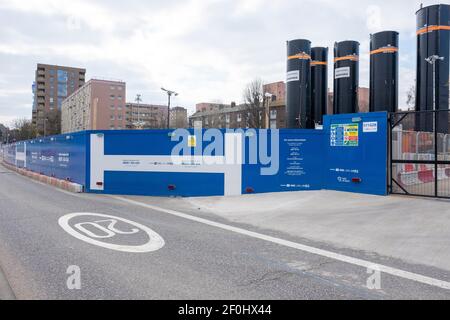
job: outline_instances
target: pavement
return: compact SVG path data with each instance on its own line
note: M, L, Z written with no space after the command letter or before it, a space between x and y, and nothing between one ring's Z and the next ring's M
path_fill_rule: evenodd
M245 197L223 198L218 197L185 199L178 201L180 210L194 210L211 213L233 222L244 223L260 228L268 228L286 233L290 235L325 242L342 247L362 250L400 259L413 263L429 265L446 270L450 270L450 204L450 200L415 198L394 195L386 197L328 191L249 195ZM169 200L168 206L176 205Z
M394 197L384 198L327 192L258 195L230 198L165 199L161 198L74 194L34 181L0 167L0 267L15 297L23 299L267 299L450 299L450 272L448 256L444 249L449 239L448 202ZM112 218L86 217L86 212L116 217ZM411 215L400 206L406 202L415 202L409 208ZM99 235L94 226L102 223L104 233ZM139 245L149 240L150 249ZM66 216L72 213L85 213L80 216Z

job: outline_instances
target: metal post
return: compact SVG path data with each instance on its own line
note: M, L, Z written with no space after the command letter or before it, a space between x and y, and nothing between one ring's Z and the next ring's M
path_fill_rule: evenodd
M168 96L168 101L167 118L167 129L170 129L170 109L171 97L172 95L177 96L179 95L174 91L168 90L164 88L161 88L161 90L166 92Z
M46 123L48 120L46 117L44 120L44 137L46 137Z
M438 120L438 108L436 104L437 103L436 98L436 62L440 60L444 60L444 58L437 55L433 55L425 59L425 60L432 65L433 69L433 118L434 138L435 164L435 196L438 197L438 162L437 164L438 158L438 148L437 144L438 134L437 128Z
M137 105L138 119L139 127L140 125L140 102L142 101L141 99L141 95L139 94L137 94L136 99L135 98Z
M169 91L168 96L168 104L167 119L167 129L170 129L170 110L171 98L171 94Z
M264 107L265 109L265 125L264 125L266 129L270 129L270 109L271 101L274 95L268 92L264 94L264 100L268 99L267 100L267 105L266 103Z
M438 142L437 144L438 139L438 135L437 126L436 128L438 112L437 110L434 110L434 121L435 125L434 134L435 146L434 144L435 150L434 160L435 162L435 196L437 197L439 196L438 187ZM435 95L436 94L432 95L435 96Z

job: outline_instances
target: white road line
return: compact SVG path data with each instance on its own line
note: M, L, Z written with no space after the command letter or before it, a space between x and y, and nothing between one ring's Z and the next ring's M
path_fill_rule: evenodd
M158 207L118 196L112 196L112 198L131 204L161 212L167 213L172 215L218 228L258 239L267 241L291 248L297 249L306 252L336 260L374 270L378 270L387 274L410 280L444 289L450 290L450 282L448 282L406 271L399 269L344 255L321 249L270 236L265 235L240 228L212 221L194 216L173 210Z
M16 300L15 294L14 293L6 277L0 266L0 301L3 300Z

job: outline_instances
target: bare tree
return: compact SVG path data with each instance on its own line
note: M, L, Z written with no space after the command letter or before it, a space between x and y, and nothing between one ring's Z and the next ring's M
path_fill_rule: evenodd
M27 119L17 119L13 121L13 132L12 130L13 139L17 141L32 139L34 139L37 135L36 129L33 125L31 120Z
M45 131L45 135L49 136L50 135L56 135L61 133L61 111L57 110L59 111L54 111L47 114L47 118L45 126L46 127Z
M412 85L408 91L407 92L407 98L406 103L409 111L410 110L414 110L415 108L415 104L416 94L415 85Z
M247 124L249 128L261 128L263 124L263 116L262 118L264 104L264 100L263 81L258 78L247 84L243 96L245 109L247 113Z
M4 142L5 140L6 142L8 131L10 130L7 127L0 123L0 144Z

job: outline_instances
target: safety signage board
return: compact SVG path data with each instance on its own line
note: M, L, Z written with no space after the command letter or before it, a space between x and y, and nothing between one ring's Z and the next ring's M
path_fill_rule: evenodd
M294 71L287 72L287 78L286 82L300 81L300 71L298 70L296 70Z
M366 133L374 133L378 132L378 122L364 122L363 125L363 132Z
M193 148L195 148L197 145L196 137L195 135L191 135L190 137L189 135L188 142L188 147Z
M359 142L359 126L356 122L351 124L335 124L331 125L330 140L330 145L333 147L357 147Z
M340 68L336 68L335 71L335 79L345 78L349 78L351 74L350 67L342 67Z

